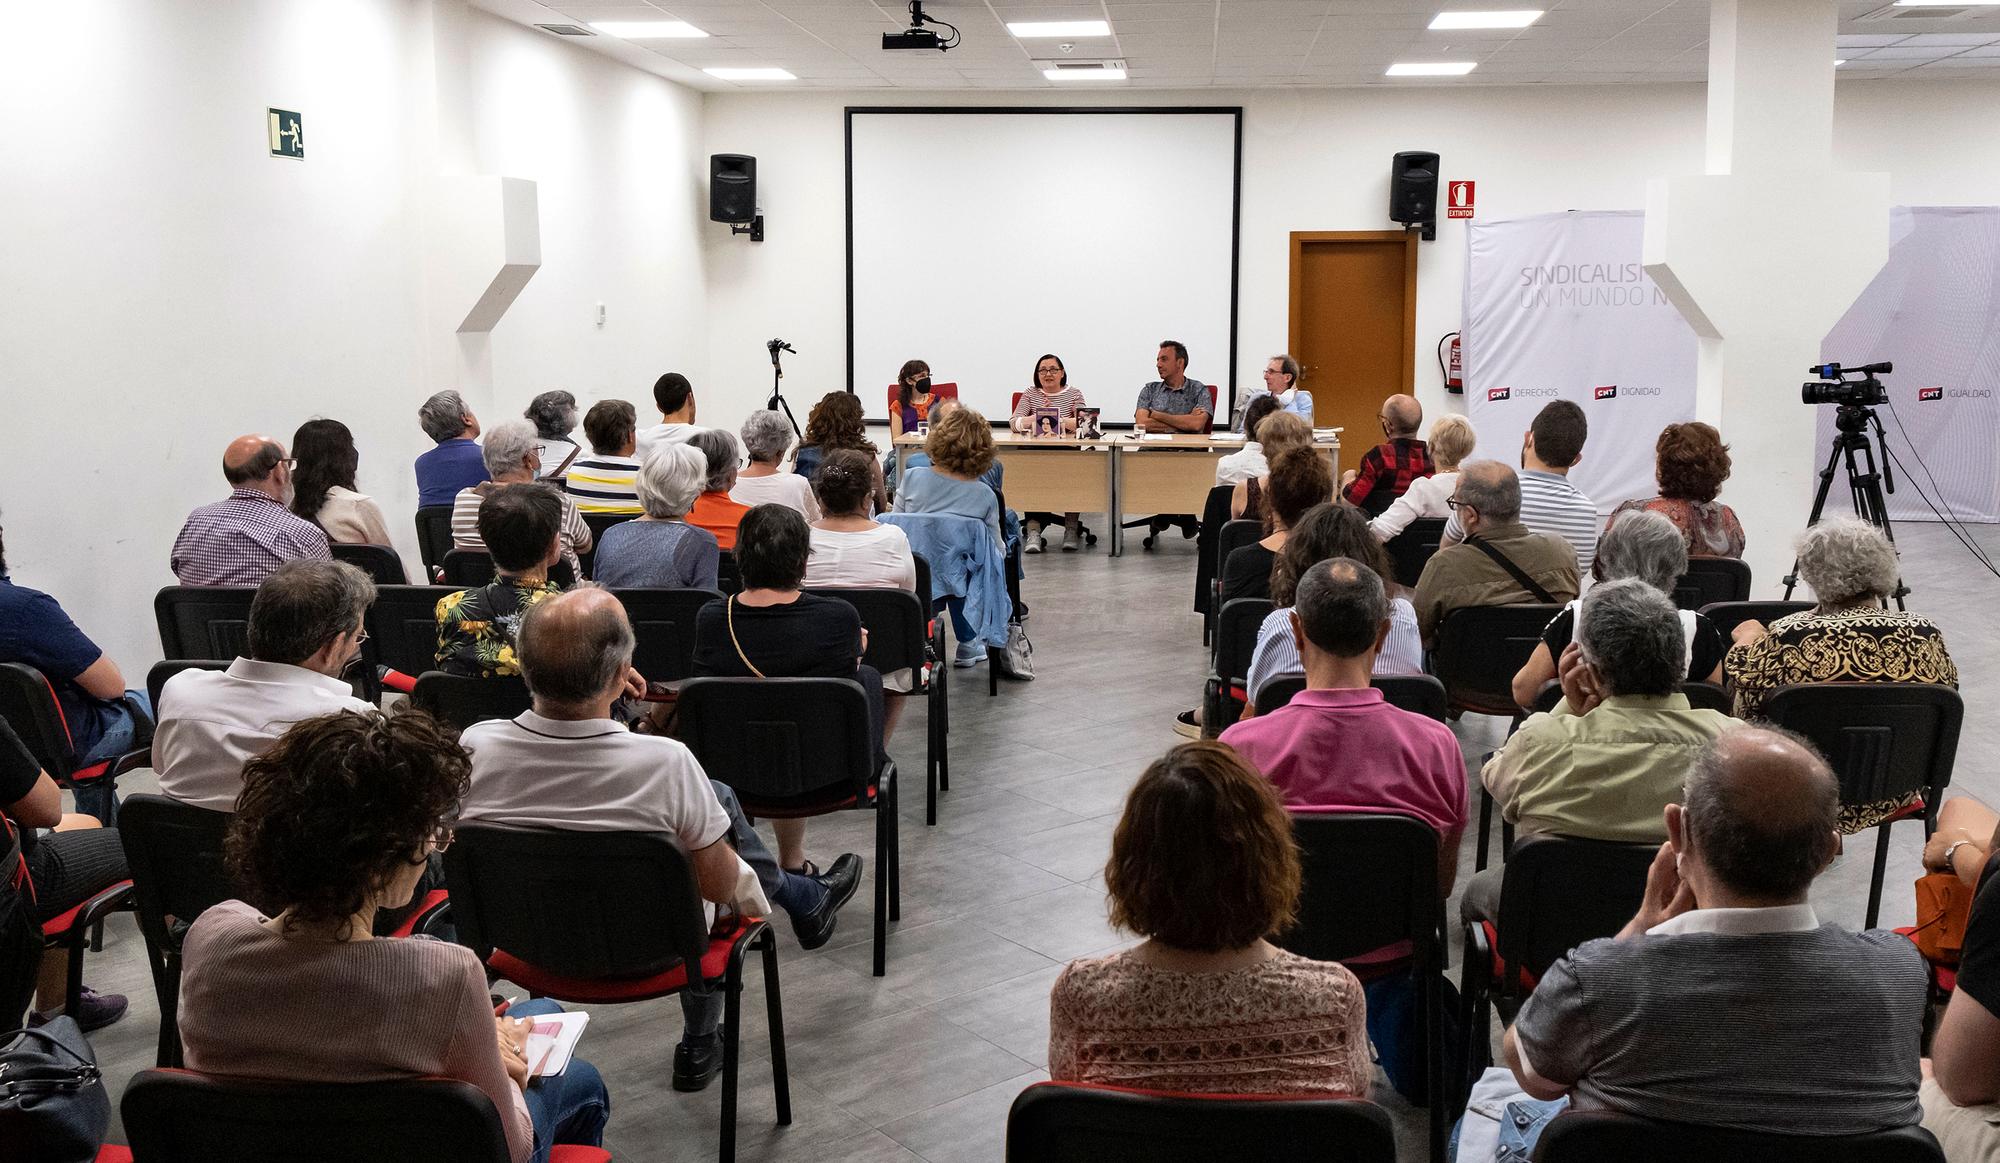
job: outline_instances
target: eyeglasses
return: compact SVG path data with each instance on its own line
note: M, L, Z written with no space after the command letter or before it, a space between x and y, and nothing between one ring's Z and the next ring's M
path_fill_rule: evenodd
M370 634L364 629L356 631L356 645L358 646L369 640Z
M279 466L291 471L295 471L298 463L297 458L286 458L278 462Z
M441 853L449 848L455 836L455 825L451 823L441 823L434 831L430 839L431 851Z
M1477 508L1465 502L1456 497L1446 498L1446 504L1449 509L1456 511L1462 508L1469 509L1477 513Z

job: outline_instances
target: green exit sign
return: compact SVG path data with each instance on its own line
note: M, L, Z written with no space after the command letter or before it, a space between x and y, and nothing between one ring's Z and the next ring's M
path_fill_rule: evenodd
M271 156L304 160L302 117L299 113L268 107L267 115L269 149Z

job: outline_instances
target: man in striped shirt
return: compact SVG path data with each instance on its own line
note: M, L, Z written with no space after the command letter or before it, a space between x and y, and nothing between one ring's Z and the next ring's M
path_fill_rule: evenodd
M1576 548L1580 577L1590 577L1601 523L1595 503L1568 481L1568 473L1579 461L1587 436L1587 421L1583 410L1572 401L1558 400L1547 404L1536 416L1524 438L1519 479L1521 502L1519 521L1531 531L1560 537ZM1458 545L1466 535L1455 513L1444 531L1440 546Z
M638 514L644 512L636 492L636 477L641 463L634 455L636 447L636 410L631 403L621 400L603 400L591 406L584 419L584 431L593 453L571 462L565 482L565 491L574 499L577 509L584 514Z

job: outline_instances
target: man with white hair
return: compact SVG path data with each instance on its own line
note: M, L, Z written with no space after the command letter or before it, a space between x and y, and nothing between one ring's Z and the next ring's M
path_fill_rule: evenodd
M454 548L483 551L486 547L479 534L478 515L484 498L506 484L536 483L541 466L539 455L540 438L533 424L524 419L502 421L488 432L481 452L491 480L461 491L455 499L451 523ZM562 509L560 531L563 560L569 565L573 578L580 580L584 577L578 555L592 549L593 536L571 496L559 493Z
M1425 564L1413 600L1424 645L1433 646L1439 625L1452 611L1463 607L1543 603L1561 605L1579 596L1577 556L1567 541L1530 530L1521 520L1522 491L1515 471L1498 461L1472 461L1461 468L1449 505L1466 532L1465 544L1445 545Z
M418 413L421 426L437 446L418 457L415 463L420 507L450 505L460 491L489 479L477 442L481 432L479 422L456 391L446 390L434 394L425 401Z
M225 450L222 468L233 492L225 499L192 510L173 544L169 564L183 586L257 586L287 560L332 560L327 536L319 525L290 513L294 461L288 458L284 446L268 436L255 434L238 437Z

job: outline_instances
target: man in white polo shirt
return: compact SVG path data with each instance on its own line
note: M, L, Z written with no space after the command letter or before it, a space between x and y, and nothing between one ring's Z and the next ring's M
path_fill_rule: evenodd
M1520 503L1519 520L1529 531L1559 537L1569 542L1577 553L1579 577L1589 581L1602 522L1593 501L1570 482L1568 474L1580 460L1589 427L1583 409L1571 401L1555 400L1540 410L1524 437L1519 478ZM1448 523L1441 540L1443 547L1461 543L1466 535L1455 513Z
M513 720L483 722L465 730L460 741L473 754L470 786L459 819L583 831L673 833L691 854L704 900L724 902L732 898L739 858L752 869L769 901L788 913L801 947L814 950L831 939L839 910L855 892L862 866L859 855L843 854L823 876L804 876L784 871L744 817L731 788L708 779L687 747L670 737L634 734L612 716L612 704L638 680L630 665L636 639L622 605L608 590L586 587L544 600L523 616L516 651L534 706ZM674 1057L673 1086L682 1091L702 1090L721 1068L720 1022L724 1000L718 993L683 991L684 1034Z

